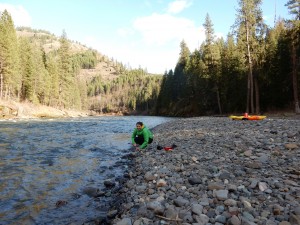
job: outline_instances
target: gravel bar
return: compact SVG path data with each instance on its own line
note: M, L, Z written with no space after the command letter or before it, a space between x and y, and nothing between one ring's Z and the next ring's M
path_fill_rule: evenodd
M119 225L174 224L191 225L220 225L224 224L239 225L290 225L300 225L300 118L269 118L258 121L237 121L224 117L197 117L180 119L163 124L154 128L154 142L144 151L131 153L133 165L125 175L127 178L122 185L118 199L123 199L118 208L113 209L107 214L114 217L112 223ZM157 146L167 147L173 144L177 146L170 151L158 150Z

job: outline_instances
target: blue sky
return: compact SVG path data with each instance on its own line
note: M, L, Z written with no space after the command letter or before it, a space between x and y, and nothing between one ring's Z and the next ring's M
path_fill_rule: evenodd
M167 70L174 68L178 60L181 40L185 40L191 51L199 47L204 39L203 25L207 12L212 21L216 35L225 37L234 23L238 4L238 0L5 0L0 0L0 11L7 9L11 14L16 26L27 26L37 29L44 29L58 36L65 30L69 39L77 41L125 64L135 68L139 67L146 68L151 73L163 73ZM275 10L277 18L290 18L287 9L284 5L288 0L263 0L262 9L265 21L269 26L274 27Z

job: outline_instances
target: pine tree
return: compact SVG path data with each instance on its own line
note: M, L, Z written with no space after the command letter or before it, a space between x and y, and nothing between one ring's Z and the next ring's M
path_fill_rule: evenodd
M205 33L206 37L203 52L203 61L206 67L206 72L207 77L211 80L212 84L212 92L216 92L216 101L218 106L218 110L221 115L222 113L222 109L220 99L219 81L221 73L221 62L221 58L219 46L215 43L215 38L213 26L212 22L209 16L209 14L207 14L205 19L205 23L203 25L205 29Z
M244 74L243 58L242 52L238 50L237 46L234 41L234 38L232 34L228 34L227 39L224 44L221 51L221 67L222 67L221 71L220 83L222 84L223 92L223 107L225 112L234 112L243 111L244 109L243 105L241 104L246 97L246 93L245 89L246 85L245 79L243 75Z
M168 71L170 72L166 71L165 70L165 74L163 75L160 89L157 100L156 113L162 115L170 115L170 110L172 103L172 95L173 81L174 75L172 70Z
M300 20L300 0L288 0L288 2L284 5L288 7L289 13L295 16L294 20Z
M289 75L291 72L290 51L289 42L287 36L287 29L283 20L278 20L274 28L269 30L266 36L266 56L264 66L264 75L261 80L262 82L262 90L266 90L262 94L262 105L265 109L263 110L285 108L289 106L291 102L290 96L292 96L292 91L291 76Z
M255 87L258 93L258 86L254 86L253 67L255 63L255 50L258 45L259 47L258 40L258 35L263 35L262 29L266 28L263 24L262 13L260 8L261 0L239 0L239 7L236 22L238 41L241 46L243 51L245 54L247 60L248 72L247 97L246 112L249 112L249 107L251 113L258 113L259 107L259 101L256 101L256 107L254 107L254 95ZM258 95L256 92L256 96Z
M186 93L186 82L187 78L184 70L185 70L185 68L188 63L190 55L190 51L185 41L183 39L180 44L180 53L179 58L174 71L173 84L172 99L175 103L176 102L180 99L183 99Z
M34 65L33 60L32 47L28 39L26 38L20 38L20 63L21 67L22 83L21 96L21 100L24 101L28 100L28 101L32 102L37 98L34 94Z
M36 99L34 99L35 104L36 103L40 103L45 104L48 99L48 97L50 90L50 86L51 86L48 72L45 67L45 63L44 59L45 57L45 53L43 49L39 46L34 45L32 49L32 59L34 68L33 73L33 79L34 95Z
M52 53L49 53L46 58L46 68L48 72L49 76L50 90L47 102L48 105L55 107L59 106L60 102L59 101L59 65L55 57Z
M64 108L69 107L71 96L71 91L73 83L73 80L71 75L70 44L67 38L67 35L65 31L63 31L62 35L59 40L60 42L60 47L58 51L59 61L58 59L59 65L59 97L58 101L59 107Z
M286 4L289 10L290 15L291 14L296 16L295 17L290 23L289 35L291 44L291 52L292 70L292 74L293 92L294 98L295 112L299 114L300 112L299 100L298 93L298 81L299 65L300 53L299 55L300 49L300 0L289 0Z
M0 23L0 83L0 98L18 97L20 93L21 85L21 79L19 71L19 64L18 43L13 21L10 15L7 10L3 10L5 11L1 14Z

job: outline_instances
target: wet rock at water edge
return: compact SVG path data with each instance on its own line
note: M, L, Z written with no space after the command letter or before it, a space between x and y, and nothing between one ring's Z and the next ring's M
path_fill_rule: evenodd
M106 193L97 188L93 187L85 187L82 192L90 197L94 197L94 198L102 196Z
M55 207L61 207L68 204L68 201L62 200L58 200L55 205L57 206Z
M115 186L116 184L114 180L108 179L104 181L104 183L105 187L110 188Z

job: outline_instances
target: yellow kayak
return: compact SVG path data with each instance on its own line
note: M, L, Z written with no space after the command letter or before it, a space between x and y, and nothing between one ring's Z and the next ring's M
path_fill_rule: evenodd
M234 120L262 120L266 118L266 116L253 115L249 115L237 116L232 115L228 117Z

